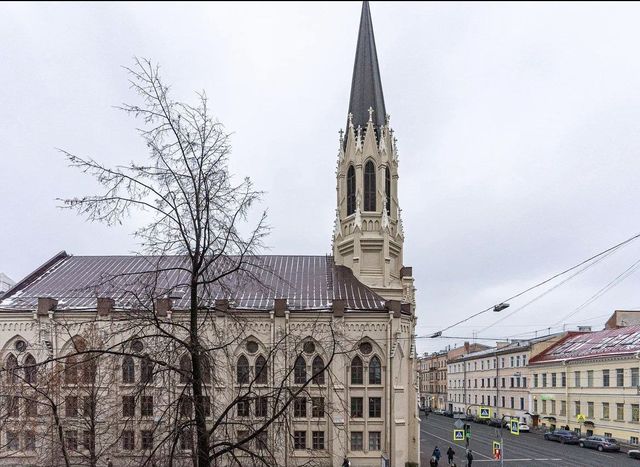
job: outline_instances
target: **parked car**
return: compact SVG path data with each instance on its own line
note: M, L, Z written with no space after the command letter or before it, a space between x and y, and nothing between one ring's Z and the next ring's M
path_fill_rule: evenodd
M519 432L523 433L524 432L530 432L530 428L526 423L520 422L519 425Z
M444 414L444 410L440 409L437 409L433 411L433 413L438 415L442 415Z
M566 430L554 430L544 434L544 440L556 441L564 444L579 444L580 439L576 433L572 431Z
M488 424L489 419L484 418L480 418L478 415L474 415L476 416L473 416L473 420L475 423L484 424Z
M489 418L488 425L490 426L497 427L501 427L502 423L502 419L495 418L491 418L490 420Z
M465 421L475 421L475 416L471 414L466 414L464 418Z
M604 451L619 451L620 447L616 440L613 438L598 436L591 436L584 438L580 438L579 443L580 447L595 449L601 452Z
M448 411L444 411L443 414L444 416L452 418L453 417L453 413L454 412L446 410Z
M629 450L628 452L628 456L631 458L636 459L640 459L640 450Z

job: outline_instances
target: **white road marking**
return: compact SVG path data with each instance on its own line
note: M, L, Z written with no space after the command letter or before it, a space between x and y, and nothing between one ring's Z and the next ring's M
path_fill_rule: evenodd
M504 459L504 462L516 462L535 461L560 461L563 459L557 458L523 458L519 459ZM498 462L491 459L492 460L486 460L482 459L484 460L474 460L474 462Z

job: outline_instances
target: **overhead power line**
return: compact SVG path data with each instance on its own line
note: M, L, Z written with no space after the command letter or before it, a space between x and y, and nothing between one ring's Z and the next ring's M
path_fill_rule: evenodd
M632 242L640 237L640 232L623 241L596 254L565 270L554 275L514 295L499 302L499 304L506 303L548 283L585 265L603 256L612 253L616 250ZM440 335L446 331L453 328L474 318L494 309L497 305L493 305L485 309L475 313L463 319L448 326L433 334L433 335L440 334L436 337L445 337Z

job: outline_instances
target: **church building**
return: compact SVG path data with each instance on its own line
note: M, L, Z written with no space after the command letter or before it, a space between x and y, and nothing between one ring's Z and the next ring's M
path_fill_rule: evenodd
M416 304L412 268L403 263L404 232L398 195L399 167L396 140L385 105L369 2L362 6L346 125L340 132L336 187L336 216L332 234L332 254L315 256L264 255L254 258L241 280L213 286L202 308L207 310L202 329L209 342L206 371L202 369L207 410L204 415L211 434L212 465L341 466L346 457L354 467L418 465L420 440L415 340ZM192 465L196 442L189 422L193 417L189 381L190 364L169 340L180 335L181 323L188 322L188 295L179 274L155 275L154 288L161 282L164 293L148 295L150 266L179 266L182 257L110 256L78 256L60 252L0 296L0 357L3 369L0 384L4 404L0 416L0 458L17 465L64 465L63 459L71 459L73 465L169 465L166 459L175 458L173 465ZM153 296L147 307L132 304L132 297Z

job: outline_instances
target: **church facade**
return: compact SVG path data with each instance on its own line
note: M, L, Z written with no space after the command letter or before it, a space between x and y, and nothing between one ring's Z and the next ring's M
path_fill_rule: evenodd
M339 141L336 218L333 230L332 256L261 256L252 259L245 276L212 290L202 327L206 340L206 371L202 370L207 424L211 434L212 465L340 466L347 457L353 466L418 466L420 440L415 340L416 306L413 270L403 264L404 233L398 196L398 158L394 134L386 111L368 2L363 3L346 128ZM76 256L60 252L6 292L0 299L0 342L2 406L0 413L0 464L5 465L133 465L192 465L196 441L190 423L194 416L188 382L191 366L174 347L188 321L188 297L177 274L160 276L156 271L179 270L181 257L107 256ZM146 297L132 305L132 297Z

